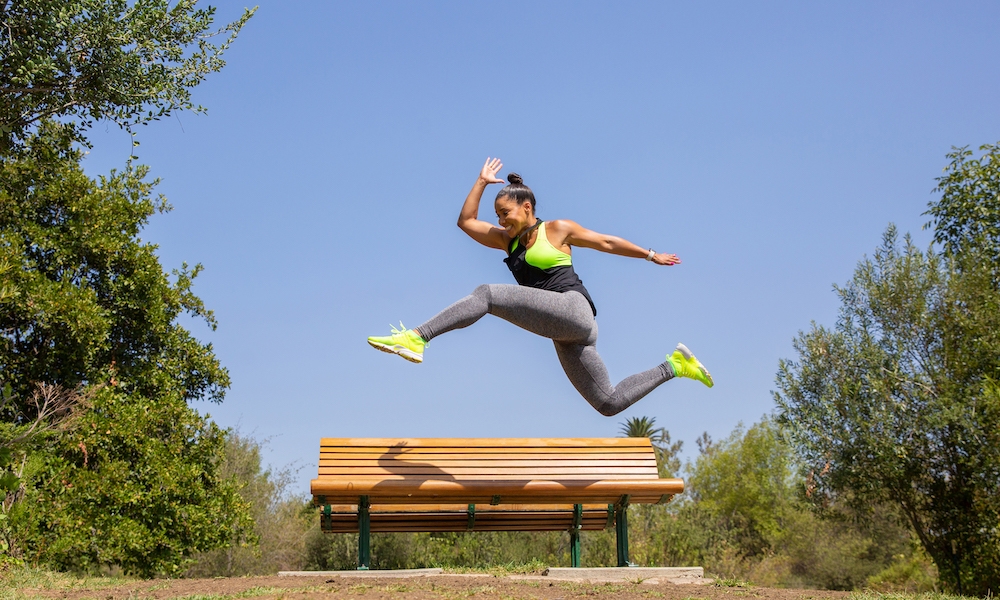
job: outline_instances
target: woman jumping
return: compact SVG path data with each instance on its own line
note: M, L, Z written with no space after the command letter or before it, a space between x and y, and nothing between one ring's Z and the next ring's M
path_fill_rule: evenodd
M398 355L411 362L422 363L424 349L430 340L446 332L471 325L488 313L499 317L533 333L553 340L562 367L577 391L602 415L611 416L623 411L661 384L675 377L693 378L712 388L714 382L708 371L682 343L665 361L649 370L627 377L616 386L612 386L605 366L596 349L597 332L596 307L572 266L572 246L578 246L629 257L642 258L660 265L670 266L682 262L674 255L646 250L621 238L597 233L568 220L543 221L535 216L535 196L516 173L507 175L509 184L498 193L494 204L500 227L478 219L480 201L487 185L504 181L495 177L503 165L495 158L486 161L477 180L465 201L458 220L458 227L480 244L505 251L508 256L504 260L518 284L480 285L468 296L458 301L415 329L394 330L388 337L368 337L368 343L377 349Z

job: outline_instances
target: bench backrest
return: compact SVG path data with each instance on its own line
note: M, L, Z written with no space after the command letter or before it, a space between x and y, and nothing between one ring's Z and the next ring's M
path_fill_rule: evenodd
M648 438L544 438L540 439L444 438L401 439L393 438L325 438L321 440L319 479L346 477L471 481L481 480L502 481L546 480L551 481L586 480L637 480L658 478L656 458Z

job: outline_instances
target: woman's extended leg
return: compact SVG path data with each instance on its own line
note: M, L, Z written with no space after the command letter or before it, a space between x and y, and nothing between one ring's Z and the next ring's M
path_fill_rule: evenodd
M605 366L594 345L568 343L553 341L561 364L566 374L579 393L602 415L612 416L621 412L645 396L658 386L674 377L673 367L666 362L646 371L627 377L616 386L612 386Z
M540 336L555 340L580 343L594 343L596 339L596 324L589 304L584 296L575 292L560 293L512 284L492 284L478 286L472 294L454 303L414 330L426 341L452 330L469 326L487 314L492 314Z

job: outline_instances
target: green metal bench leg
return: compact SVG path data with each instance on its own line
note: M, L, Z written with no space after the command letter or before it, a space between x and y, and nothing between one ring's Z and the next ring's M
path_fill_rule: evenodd
M572 568L580 568L580 551L581 547L580 540L580 536L579 532L571 532L570 537L571 563Z
M616 508L616 526L617 548L617 565L620 567L630 566L629 560L628 539L628 526L627 522L628 506L627 502L619 504Z
M580 532L582 525L582 520L583 508L582 504L574 504L574 520L573 525L570 531L570 541L571 565L574 569L580 567L581 557L581 551Z
M368 496L360 496L358 506L359 533L358 544L358 570L369 570L371 561L370 544L370 505Z

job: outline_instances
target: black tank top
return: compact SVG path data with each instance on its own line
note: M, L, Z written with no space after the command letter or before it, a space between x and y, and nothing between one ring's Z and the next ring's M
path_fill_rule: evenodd
M504 260L519 285L557 292L575 291L580 293L586 298L592 309L594 316L598 314L593 301L574 269L571 263L547 268L541 268L528 262L526 255L528 248L523 244L518 244L518 238L514 237L510 242L507 249L509 255ZM551 245L548 241L544 231L540 231L534 244L543 243ZM552 249L563 254L553 247Z

